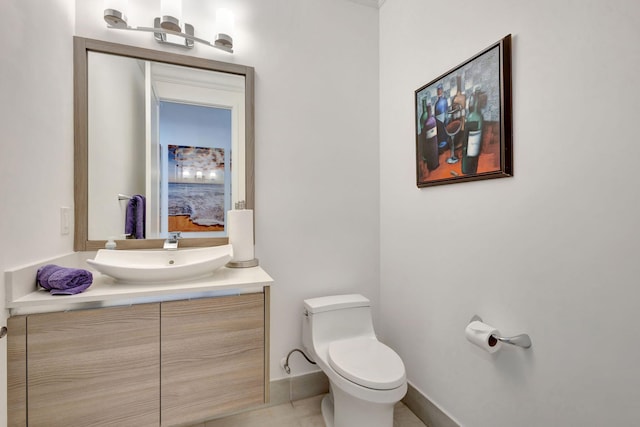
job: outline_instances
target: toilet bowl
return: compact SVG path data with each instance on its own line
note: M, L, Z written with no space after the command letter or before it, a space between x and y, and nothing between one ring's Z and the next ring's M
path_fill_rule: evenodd
M400 357L389 347L377 340L372 322L370 301L362 295L352 294L322 297L304 300L303 334L303 345L307 353L311 356L328 378L330 383L330 392L322 401L322 413L327 427L393 427L393 407L406 395L407 387L405 367Z

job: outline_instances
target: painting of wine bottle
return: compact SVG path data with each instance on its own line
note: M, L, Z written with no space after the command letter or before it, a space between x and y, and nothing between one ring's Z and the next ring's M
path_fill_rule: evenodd
M511 36L508 35L458 66L415 90L416 155L417 187L423 187L493 178L513 176L511 78Z

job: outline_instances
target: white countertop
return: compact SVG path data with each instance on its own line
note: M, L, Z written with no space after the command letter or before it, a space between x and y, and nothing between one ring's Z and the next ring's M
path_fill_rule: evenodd
M12 315L46 311L60 311L77 308L97 307L171 300L197 298L252 292L262 292L263 287L273 285L273 280L261 267L241 268L231 268L223 267L216 270L210 275L195 280L161 283L122 283L98 272L92 271L94 280L91 286L83 292L75 295L52 295L44 289L38 289L35 283L35 272L42 262L4 273L8 288L6 305ZM60 264L76 263L66 258L60 257Z

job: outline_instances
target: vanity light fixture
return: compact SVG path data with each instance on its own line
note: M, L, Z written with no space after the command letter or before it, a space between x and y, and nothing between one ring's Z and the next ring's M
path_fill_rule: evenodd
M193 24L182 23L182 7L181 0L161 0L161 16L154 18L154 27L133 27L128 25L127 18L128 0L105 0L104 18L108 28L113 29L148 32L153 32L156 42L192 49L196 42L231 53L233 53L233 40L232 36L234 23L232 11L225 9L220 9L216 12L215 35L213 43L209 41L195 36Z

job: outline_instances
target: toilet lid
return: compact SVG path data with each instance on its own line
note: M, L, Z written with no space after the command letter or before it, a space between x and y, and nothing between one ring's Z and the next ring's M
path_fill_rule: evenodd
M379 390L387 390L396 388L402 385L406 380L405 368L401 359L392 349L373 338L356 338L331 342L329 346L328 357L330 366L343 377L355 383L368 388Z

